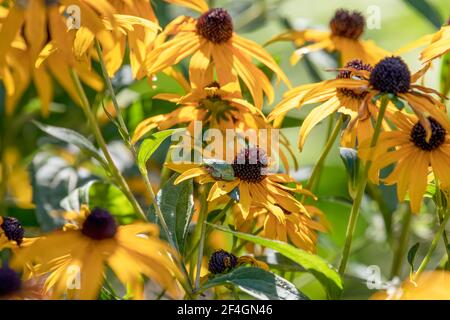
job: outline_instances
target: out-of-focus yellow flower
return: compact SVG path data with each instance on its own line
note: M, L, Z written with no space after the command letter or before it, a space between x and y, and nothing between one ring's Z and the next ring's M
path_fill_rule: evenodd
M155 281L170 292L176 289L176 278L181 275L174 261L175 254L169 246L158 238L159 231L157 225L146 223L139 223L117 227L115 220L108 211L96 208L90 212L85 206L80 212L70 212L66 214L66 218L73 223L65 225L65 230L52 233L38 239L30 246L19 251L12 262L15 267L35 265L35 275L48 275L44 286L47 291L51 289L53 298L59 298L67 292L68 297L79 299L96 299L104 279L105 265L109 266L114 272L120 281L131 288L140 288L141 274ZM74 284L73 288L67 288L68 283Z
M298 31L294 30L290 30L279 35L268 41L268 43L279 41L293 41L298 48L291 57L291 63L296 64L301 58L305 54L319 50L324 49L330 52L337 51L341 55L339 64L344 65L350 61L356 59L361 59L364 63L375 64L381 59L390 54L385 50L380 48L372 40L361 40L360 38L364 31L365 20L362 14L356 11L351 12L344 9L338 9L330 22L330 31L325 31L309 29Z
M30 208L34 207L32 200L32 189L28 171L25 165L21 161L21 156L18 150L14 147L9 147L4 150L4 159L3 157L6 173L6 177L7 193L12 199L16 205L22 208ZM3 179L0 171L0 181Z
M402 285L399 288L390 290L388 292L384 291L375 293L371 298L373 300L450 300L450 272L444 271L431 271L422 273L414 283L408 279L404 281Z
M32 79L36 87L42 106L42 111L44 115L48 114L53 95L52 74L76 103L80 102L70 74L70 69L73 68L84 82L96 90L101 90L104 84L99 77L89 69L89 66L76 60L72 50L73 32L69 31L67 24L67 18L64 14L67 8L74 4L78 7L83 18L80 23L91 31L102 43L103 47L112 47L114 38L102 23L102 16L112 17L114 11L107 1L101 0L68 0L58 1L31 0L27 1L16 1L10 8L0 10L1 27L0 32L0 76L3 80L7 89L6 110L10 115Z

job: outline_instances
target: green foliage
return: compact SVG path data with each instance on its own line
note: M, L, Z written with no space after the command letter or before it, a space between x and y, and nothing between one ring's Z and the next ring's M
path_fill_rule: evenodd
M174 182L178 175L176 173L167 181L158 193L156 197L157 203L161 210L171 235L162 235L166 238L168 236L172 238L173 242L178 245L178 250L183 254L185 250L185 244L188 233L189 224L190 224L194 210L193 189L193 184L192 180L187 180L174 186ZM154 206L150 206L147 215L150 220L159 223Z
M258 299L265 300L309 300L308 297L301 293L292 283L281 277L272 273L259 268L249 267L239 267L230 272L225 274L217 275L212 278L202 286L201 290L205 290L216 286L229 284L237 287L246 293Z
M219 230L225 232L244 240L275 250L286 257L297 263L317 278L327 290L331 297L337 297L341 294L343 286L342 281L338 273L324 260L318 256L304 251L284 242L276 241L249 234L238 232L216 225L210 225Z

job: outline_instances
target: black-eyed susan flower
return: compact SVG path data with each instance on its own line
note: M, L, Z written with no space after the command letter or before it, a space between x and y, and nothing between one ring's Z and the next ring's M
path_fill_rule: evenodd
M349 116L353 125L347 127L344 131L342 138L342 144L348 146L354 146L356 141L362 141L373 134L373 129L370 116L359 117L359 110L362 103L367 95L368 91L341 87L332 87L322 90L316 95L306 98L305 97L310 91L315 90L319 91L318 88L327 82L318 82L320 83L303 85L288 91L280 102L268 116L268 120L280 121L286 113L295 108L301 108L305 105L316 103L320 103L305 118L300 129L298 143L300 149L303 149L307 137L313 128L324 119L337 112ZM344 68L338 73L336 79L340 82L342 81L338 79L354 79L360 77L354 73L363 74L369 74L373 69L371 65L363 63L361 60L352 60L346 64ZM377 116L377 110L375 106L370 104L368 110L372 116Z
M234 32L232 18L226 10L221 8L208 9L206 8L196 8L203 14L197 19L189 17L179 17L169 24L156 41L162 43L156 46L147 59L147 72L151 75L163 70L192 55L189 65L190 79L194 86L201 88L216 80L222 85L234 82L239 83L239 78L245 84L252 96L256 107L261 108L263 101L263 91L267 96L270 103L274 97L274 91L268 77L251 62L253 57L272 70L282 80L289 85L289 81L271 56L259 45L238 35ZM215 73L217 79L213 78Z
M450 177L448 169L450 164L450 137L448 133L448 125L440 122L433 118L428 118L428 122L431 128L431 136L428 140L425 128L415 115L409 115L398 112L390 117L397 130L381 133L378 143L372 150L363 144L358 154L362 159L366 159L373 153L373 159L369 174L369 178L374 182L378 183L380 179L380 170L392 164L396 165L394 169L388 176L381 179L386 185L396 184L398 199L403 201L408 193L410 201L411 210L417 214L420 210L421 204L428 182L430 171L437 178L442 188L446 189L450 187Z
M238 257L235 255L222 249L219 249L212 253L208 262L208 271L213 275L227 273L238 267L242 265L249 264L252 266L261 268L269 271L269 267L263 262L257 260L250 256L244 256Z
M315 252L318 235L318 232L327 232L328 227L323 214L318 208L311 205L304 205L308 215L300 211L288 211L278 208L276 212L270 210L263 206L251 206L249 215L244 220L242 212L238 207L234 210L235 224L236 229L243 232L248 232L253 229L260 230L259 235L266 238L285 242L289 242L299 248L309 252Z
M324 81L317 84L301 86L287 93L284 99L269 116L269 120L284 116L287 111L307 103L323 102L312 111L305 120L300 131L299 145L301 149L308 134L314 126L326 117L337 111L348 115L352 118L343 137L344 145L354 146L356 139L360 142L371 136L373 131L370 119L378 117L378 108L376 98L381 94L389 94L396 104L403 106L400 100L406 101L430 134L428 122L426 116L430 115L446 126L448 121L445 112L445 105L432 95L443 96L437 91L416 83L428 68L423 68L411 76L408 66L398 57L388 57L383 59L372 68L360 61L352 61L345 67L341 69L336 79ZM388 105L386 116L392 115L393 106Z
M269 159L266 153L263 149L256 147L246 147L237 154L233 162L229 164L232 175L229 177L219 177L215 175L211 166L203 164L170 163L165 166L181 174L175 181L175 185L187 179L196 178L200 184L213 183L207 199L209 202L218 201L223 198L229 198L232 191L239 191L239 200L238 205L242 212L243 219L247 219L252 205L259 205L264 207L276 214L280 213L280 209L292 212L302 212L308 214L304 206L295 196L296 193L306 194L310 194L308 190L302 189L301 185L293 180L289 175L280 173L269 173Z
M325 31L310 29L302 30L298 31L294 30L290 30L279 35L268 41L268 43L279 41L293 41L298 48L291 57L291 63L296 64L301 58L305 54L323 49L329 52L338 52L340 55L340 62L342 66L353 59L361 59L365 63L374 64L390 53L380 48L372 40L362 40L361 37L364 31L365 25L365 20L363 15L357 11L351 11L344 9L338 9L329 23L330 31Z
M0 300L42 300L50 298L45 293L43 287L44 282L42 278L36 278L24 279L19 273L12 269L6 264L0 267Z
M251 104L242 98L238 85L235 83L230 83L223 86L216 82L214 82L203 88L192 88L192 91L183 96L175 94L158 94L153 98L174 102L179 105L175 110L167 114L162 114L146 119L139 124L136 129L133 138L134 143L151 130L155 128L162 130L170 128L176 125L186 125L190 131L192 131L196 121L201 121L204 128L211 128L223 130L228 129L233 129L237 131L244 131L248 129L254 129L263 128L267 126L266 120L262 112Z
M18 252L13 261L13 266L35 265L35 275L46 275L45 290L52 290L52 295L55 299L64 295L78 299L95 299L98 294L104 280L106 266L110 267L121 282L132 287L136 287L141 275L145 275L170 291L174 289L175 278L179 276L179 272L174 261L175 254L172 249L158 238L159 231L157 225L146 223L139 223L121 226L117 225L112 215L104 209L96 208L90 211L84 206L80 213L68 213L67 217L72 223L66 225L65 230L52 233L38 239L29 247ZM79 284L67 289L67 283L73 283L79 276Z

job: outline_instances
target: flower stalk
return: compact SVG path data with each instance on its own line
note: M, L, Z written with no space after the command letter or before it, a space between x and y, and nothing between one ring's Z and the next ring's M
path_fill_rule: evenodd
M350 216L347 228L345 242L341 261L339 267L339 275L344 276L347 265L351 247L353 236L356 226L357 221L359 214L361 204L364 193L368 180L368 174L371 166L373 153L373 149L377 142L380 135L381 131L382 124L387 107L388 103L388 99L384 95L381 99L381 104L379 110L378 116L375 127L370 146L372 149L372 154L369 159L365 165L353 204L351 209Z
M82 108L85 114L88 119L89 125L94 136L106 159L108 166L109 170L115 181L119 187L128 199L135 210L144 221L148 220L145 213L132 193L125 179L121 174L114 162L109 152L105 141L102 135L101 130L98 124L96 117L92 111L90 104L80 80L78 76L74 70L71 70L71 75L75 85L77 89L78 94L80 98Z

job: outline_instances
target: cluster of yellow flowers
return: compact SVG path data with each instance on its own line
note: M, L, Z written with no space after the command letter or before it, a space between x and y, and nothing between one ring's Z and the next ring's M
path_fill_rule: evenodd
M433 181L445 193L450 186L450 125L442 93L422 85L421 80L429 69L432 61L450 51L450 26L444 26L437 32L408 47L426 45L420 58L424 66L413 75L401 57L380 48L372 41L361 40L366 20L360 13L339 9L331 19L329 31L306 30L286 32L271 39L267 44L278 41L292 41L297 47L290 62L295 63L305 54L322 49L339 54L340 60L336 78L293 88L288 78L264 47L235 33L232 18L225 8L209 8L205 0L163 0L168 3L183 6L199 13L197 17L179 16L162 30L148 0L27 0L10 2L0 7L0 77L6 90L6 112L11 115L25 90L33 82L40 99L43 115L48 114L53 95L52 78L56 79L76 103L86 108L85 96L80 93L80 81L97 91L104 90L104 80L90 65L100 60L108 77L112 79L126 59L130 64L134 80L147 77L150 86L154 75L162 71L177 80L186 91L184 95L162 93L153 98L177 103L177 108L170 113L153 116L140 122L129 141L131 148L150 132L180 126L192 131L197 120L206 127L220 130L275 129L281 126L289 110L315 104L300 127L298 145L301 151L311 130L324 119L337 114L336 133L342 131L340 146L357 150L359 158L365 163L365 175L353 200L360 204L367 181L397 185L398 199L403 202L408 194L412 212L418 213L429 181ZM15 253L9 266L0 269L1 295L10 298L61 298L96 299L103 284L107 265L137 300L143 297L144 275L164 287L170 295L177 297L181 289L189 286L183 262L175 248L160 239L158 225L145 222L119 226L111 214L104 209L83 207L80 212L66 212L64 229L36 238L25 238L19 222L13 218L0 218L0 249L9 248ZM318 232L327 232L328 228L324 213L310 203L317 197L309 190L312 182L305 188L288 173L263 174L270 165L269 155L256 145L234 152L234 160L230 163L233 173L231 179L216 175L213 168L203 163L166 163L167 168L178 173L175 184L194 178L205 194L206 203L200 204L207 213L215 209L230 210L235 226L238 230L289 243L311 253L315 252ZM268 76L254 62L264 65L290 88L267 117L261 110L265 99L270 105L274 100L274 89ZM189 58L189 76L188 80L173 66ZM79 287L68 288L67 284L77 282L77 273L67 273L69 267L77 267L80 271ZM386 177L380 176L380 170L393 164L395 169ZM284 167L288 168L286 156L280 151ZM22 280L13 269L23 272ZM345 272L346 259L340 269Z

